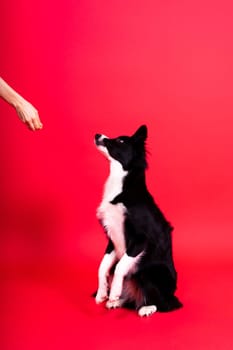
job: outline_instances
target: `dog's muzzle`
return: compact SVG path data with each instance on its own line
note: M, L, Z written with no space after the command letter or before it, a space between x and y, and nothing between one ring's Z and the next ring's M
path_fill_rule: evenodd
M105 140L108 138L104 135L100 134L96 134L95 137L95 143L97 146L101 146L105 147Z

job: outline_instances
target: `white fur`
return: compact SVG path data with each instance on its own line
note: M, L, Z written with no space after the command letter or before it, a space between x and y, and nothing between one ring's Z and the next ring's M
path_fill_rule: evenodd
M142 254L140 254L135 257L131 257L129 256L125 253L118 263L115 270L112 283L111 288L109 299L110 301L114 301L119 299L121 297L123 289L123 283L124 279L127 275L131 274L136 271L135 270L139 259L141 258Z
M138 315L142 317L146 316L150 316L151 315L157 311L157 307L155 305L152 305L148 306L144 306L139 309L138 314Z
M97 294L95 299L97 304L101 303L107 299L108 297L108 287L109 289L108 280L109 272L111 268L116 261L116 255L115 251L113 251L109 254L105 254L103 258L99 267L98 274L98 289Z
M127 173L119 162L111 158L110 163L110 174L105 184L103 198L101 203L97 210L97 216L102 222L102 223L106 229L108 235L114 245L118 259L122 257L125 252L124 225L124 217L126 210L122 203L114 204L110 203L116 196L122 192L123 180Z
M99 150L106 158L110 160L110 157L108 151L106 147L102 145L97 145L96 143L96 146ZM102 141L104 139L108 139L108 137L104 135L101 135L101 138L100 136L99 141Z
M114 301L108 300L106 303L106 307L109 309L113 309L121 307L123 305L124 301L123 299L119 299Z
M103 198L101 204L104 203L112 201L116 196L122 192L123 182L124 179L128 172L124 170L120 162L117 161L110 157L110 174L105 184ZM104 147L100 146L99 147L100 149L100 147L105 149Z

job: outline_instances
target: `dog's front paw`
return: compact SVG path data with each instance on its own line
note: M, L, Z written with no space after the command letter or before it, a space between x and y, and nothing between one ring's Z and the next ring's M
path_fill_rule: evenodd
M123 303L122 299L117 299L115 300L108 300L106 304L106 307L109 309L113 309L121 307Z
M103 293L101 293L97 292L97 294L95 298L96 305L97 304L99 304L103 302L108 299L108 298L107 294Z

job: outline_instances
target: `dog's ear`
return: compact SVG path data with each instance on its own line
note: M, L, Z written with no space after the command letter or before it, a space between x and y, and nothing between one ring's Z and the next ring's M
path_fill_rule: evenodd
M145 125L141 125L143 126L140 126L137 130L132 136L132 138L133 138L135 142L142 141L140 142L145 142L145 141L147 138L147 126Z

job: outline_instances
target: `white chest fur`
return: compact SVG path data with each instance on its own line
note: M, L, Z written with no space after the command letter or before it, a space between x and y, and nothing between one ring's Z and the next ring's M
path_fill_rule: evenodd
M105 227L108 235L114 245L117 256L119 260L125 252L126 248L125 248L124 225L124 221L125 217L126 209L122 203L114 204L110 203L116 196L122 192L123 182L124 178L127 174L127 171L124 171L120 163L114 160L112 160L110 164L110 174L105 184L103 198L101 203L97 211L97 218L101 219L102 223Z

